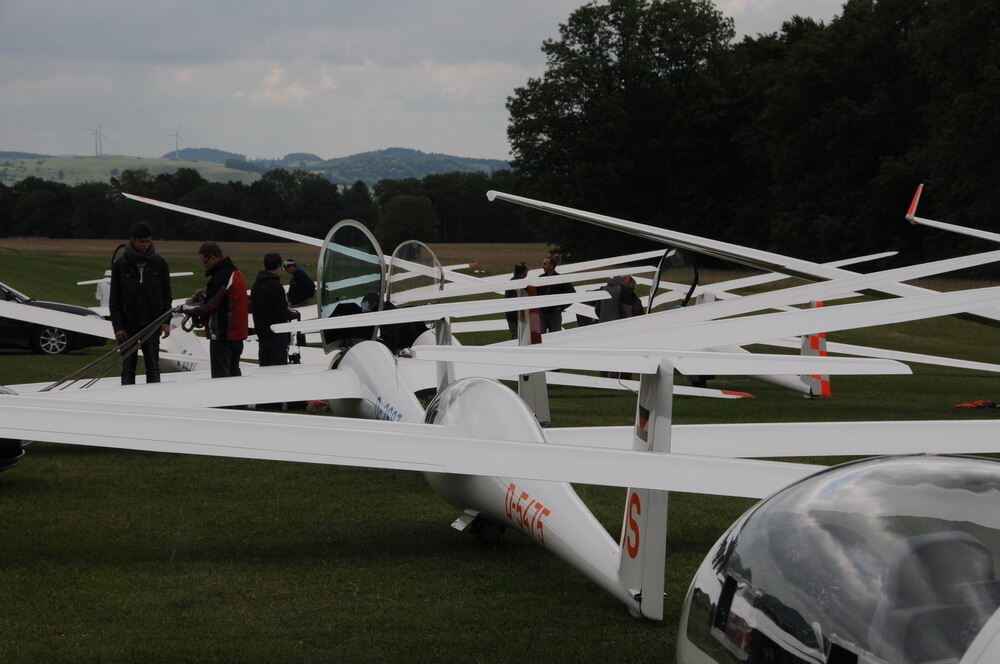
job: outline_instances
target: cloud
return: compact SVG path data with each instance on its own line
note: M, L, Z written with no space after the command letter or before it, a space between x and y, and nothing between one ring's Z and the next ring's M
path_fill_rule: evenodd
M172 131L181 123L184 145L214 147L255 156L276 156L306 150L329 158L382 147L399 146L469 156L507 158L505 99L530 78L544 72L543 40L558 36L558 27L583 0L506 0L428 0L418 3L393 0L307 2L164 0L154 3L119 0L3 0L0 4L0 98L4 102L5 120L0 126L0 148L55 153L89 152L87 128L104 122L105 150L150 157L173 150ZM840 6L828 0L719 0L720 10L735 16L740 32L773 31L796 11L828 19Z

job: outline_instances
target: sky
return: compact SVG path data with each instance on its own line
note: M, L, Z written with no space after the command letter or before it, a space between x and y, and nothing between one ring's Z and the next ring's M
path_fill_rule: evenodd
M545 72L542 41L558 37L558 27L583 0L326 0L321 2L258 0L0 0L0 149L59 155L94 155L96 129L101 128L103 153L156 157L180 147L210 147L258 158L279 158L291 152L311 152L325 159L391 147L405 147L466 157L508 159L506 99L529 79ZM783 21L796 14L828 21L841 10L843 0L716 0L717 9L734 19L738 36L775 32Z

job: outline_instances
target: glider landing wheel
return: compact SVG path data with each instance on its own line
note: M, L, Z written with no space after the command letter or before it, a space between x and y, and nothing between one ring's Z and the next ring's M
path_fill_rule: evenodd
M41 327L35 334L32 341L32 348L34 352L47 355L55 355L67 353L69 349L69 336L66 331L55 327Z
M6 470L16 464L17 462L25 453L20 441L11 439L0 439L0 471Z
M492 545L498 544L506 529L505 525L477 517L471 525L471 531L479 542Z

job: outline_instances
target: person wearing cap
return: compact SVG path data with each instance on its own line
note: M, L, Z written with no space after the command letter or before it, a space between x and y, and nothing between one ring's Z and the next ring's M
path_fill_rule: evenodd
M304 306L315 293L316 287L313 281L302 267L298 266L293 259L287 259L283 261L284 270L291 275L291 279L287 293L287 297L292 307L299 307Z
M95 297L99 302L101 307L109 307L111 285L112 269L107 269L104 273L103 278L97 282L95 293Z

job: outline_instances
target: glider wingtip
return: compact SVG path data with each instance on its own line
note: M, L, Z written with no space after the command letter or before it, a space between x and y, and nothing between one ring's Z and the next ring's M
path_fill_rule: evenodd
M921 196L924 185L924 183L920 183L917 187L905 217L910 223L916 225L915 213Z
M728 390L722 390L723 393L728 395L733 396L740 398L754 399L757 397L751 393L738 391Z
M498 192L494 190L489 190L486 194L488 201L493 202L495 199Z

